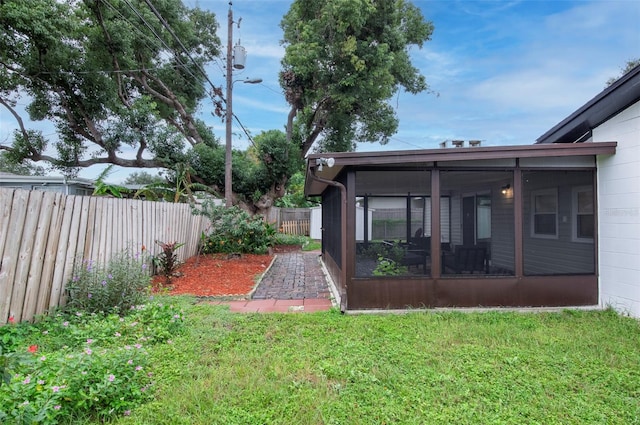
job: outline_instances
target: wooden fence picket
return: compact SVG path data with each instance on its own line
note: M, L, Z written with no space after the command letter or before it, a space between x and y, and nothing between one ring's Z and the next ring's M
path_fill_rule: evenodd
M7 234L7 246L3 253L2 262L2 268L0 271L0 303L0 316L5 322L11 315L17 320L16 316L22 312L22 307L20 304L19 313L13 309L17 305L12 300L14 289L14 283L20 250L19 244L26 216L29 192L23 191L16 191L12 201L12 212L10 216Z
M35 311L38 315L43 313L50 307L51 287L55 270L56 260L56 254L58 246L64 212L64 203L65 199L61 193L55 193L54 201L52 206L51 219L49 226L50 231L48 236L43 265L39 295Z
M49 232L49 228L52 216L52 207L55 197L54 192L42 192L42 196L39 211L33 211L37 221L32 247L30 266L26 282L26 288L22 314L22 320L32 320L35 315L41 283L42 271L44 264L44 260Z

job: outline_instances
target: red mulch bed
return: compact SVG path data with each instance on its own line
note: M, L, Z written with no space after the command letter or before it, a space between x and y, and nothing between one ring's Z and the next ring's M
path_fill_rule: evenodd
M272 249L273 254L260 255L252 254L233 255L221 254L195 256L188 259L177 269L177 276L172 278L170 285L166 284L164 276L153 276L153 287L155 292L166 290L172 295L188 294L203 297L235 297L247 295L255 286L259 276L265 272L273 260L275 253L290 252L300 250L300 246L277 246Z

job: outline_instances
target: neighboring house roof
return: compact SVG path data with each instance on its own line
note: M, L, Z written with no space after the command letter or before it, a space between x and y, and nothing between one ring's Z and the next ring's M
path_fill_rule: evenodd
M93 180L81 178L67 179L61 176L36 176L18 175L4 172L0 172L0 182L3 183L15 184L44 185L73 185L81 187L92 189L96 186Z
M556 125L537 139L536 143L540 144L557 143L573 143L584 142L590 138L592 130L606 121L640 100L640 64L620 78L572 114Z

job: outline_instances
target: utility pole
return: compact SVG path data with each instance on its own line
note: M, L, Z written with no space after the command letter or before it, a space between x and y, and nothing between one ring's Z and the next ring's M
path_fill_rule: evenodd
M232 2L229 2L228 23L228 35L226 65L227 63L226 76L226 140L225 163L225 206L230 209L233 205L232 186L232 125L233 114L232 109L232 88L233 84L232 75L233 66L232 45L232 31L233 21Z

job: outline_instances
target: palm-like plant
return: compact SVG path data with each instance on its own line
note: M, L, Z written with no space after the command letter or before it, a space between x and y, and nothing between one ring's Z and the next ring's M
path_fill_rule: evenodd
M208 186L191 180L191 171L189 166L183 163L176 164L173 177L168 179L164 182L154 183L146 185L135 193L134 197L138 198L143 197L150 200L156 201L162 199L169 202L180 203L191 203L195 202L194 192L206 192L214 195L219 196L217 192Z
M117 198L122 198L124 194L130 191L125 187L113 184L109 184L105 182L105 180L111 172L114 165L111 164L107 167L100 173L95 182L95 187L92 196L113 196Z

